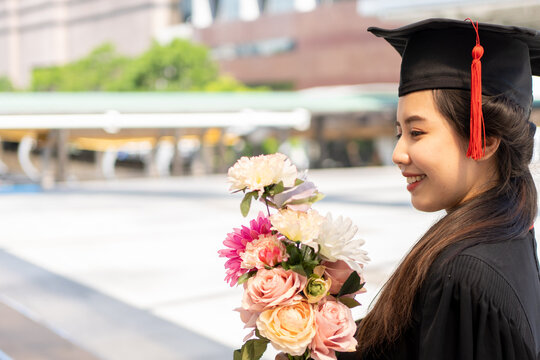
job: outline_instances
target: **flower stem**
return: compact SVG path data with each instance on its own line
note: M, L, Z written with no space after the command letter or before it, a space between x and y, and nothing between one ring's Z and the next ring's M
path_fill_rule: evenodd
M270 212L267 198L265 196L265 202L267 210L268 216L272 215L270 213Z

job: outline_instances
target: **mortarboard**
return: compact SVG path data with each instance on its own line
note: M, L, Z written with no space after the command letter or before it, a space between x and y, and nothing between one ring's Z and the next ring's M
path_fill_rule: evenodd
M399 97L418 90L435 89L458 89L471 90L471 140L473 127L478 131L483 131L483 119L482 130L478 130L479 125L473 121L473 117L482 117L481 110L481 94L494 96L503 95L527 111L531 108L532 100L532 75L540 75L540 34L537 30L525 28L447 19L436 18L425 20L396 29L368 28L371 33L388 41L399 53L402 57L399 91ZM479 115L473 116L475 97L479 103ZM483 156L482 149L482 154L472 155L473 159Z

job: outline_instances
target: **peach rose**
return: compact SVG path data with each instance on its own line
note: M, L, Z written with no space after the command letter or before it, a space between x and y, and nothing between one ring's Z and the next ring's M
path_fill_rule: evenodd
M269 270L265 269L258 270L255 276L251 277L245 284L245 289L242 302L242 308L246 310L260 312L270 307L284 305L288 305L299 301L303 298L300 293L304 288L307 281L306 277L302 276L291 270L285 270L281 267L277 267Z
M325 274L328 279L331 279L331 286L329 292L331 294L338 294L342 286L347 279L354 270L351 269L345 261L339 260L335 262L323 261L321 265L325 266ZM366 288L362 288L352 295L366 292ZM364 283L363 274L359 273L361 283Z
M348 352L355 351L357 342L354 336L356 329L356 325L352 317L351 310L345 305L337 301L329 300L316 307L315 313L316 325L317 331L310 346L311 352L311 357L316 360L335 360L335 351Z
M278 351L282 351L295 356L299 356L303 354L308 346L312 341L316 333L315 320L315 313L311 305L304 301L302 301L292 305L276 307L262 312L257 321L257 327L262 336L266 337Z

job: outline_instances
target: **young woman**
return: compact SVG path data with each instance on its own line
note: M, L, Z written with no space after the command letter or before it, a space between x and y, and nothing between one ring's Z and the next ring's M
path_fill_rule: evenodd
M402 56L397 123L398 141L392 157L407 181L413 206L420 211L446 210L446 215L428 230L406 256L385 285L367 316L360 322L358 333L359 348L356 354L340 354L340 359L498 360L540 360L540 273L533 227L537 212L537 192L528 166L533 154L533 139L536 127L529 120L532 101L531 74L540 75L540 35L535 30L444 19L431 19L394 30L369 28L372 33L387 40Z

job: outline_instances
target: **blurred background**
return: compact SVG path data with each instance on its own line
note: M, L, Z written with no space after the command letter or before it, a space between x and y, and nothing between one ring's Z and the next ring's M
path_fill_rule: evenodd
M366 269L367 293L358 296L363 305L354 315L361 318L378 290L404 253L441 214L420 214L410 206L404 180L392 165L400 58L394 49L365 31L369 26L396 27L428 17L464 18L540 29L540 0L514 1L482 0L179 0L0 0L0 221L0 359L230 359L246 333L234 309L240 305L241 291L225 285L223 262L217 255L226 234L260 211L255 205L246 220L239 215L239 196L227 194L226 171L239 157L284 152L328 196L314 207L353 219L373 261ZM540 126L540 81L535 77L532 120ZM532 169L537 177L538 151Z

